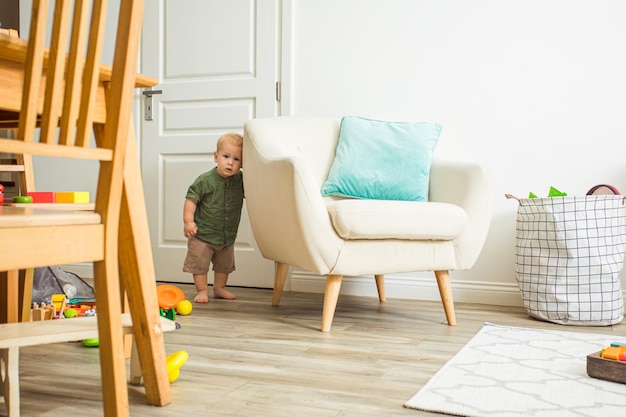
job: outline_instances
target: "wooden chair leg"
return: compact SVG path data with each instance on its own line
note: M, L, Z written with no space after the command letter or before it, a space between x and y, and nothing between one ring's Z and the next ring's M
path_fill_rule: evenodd
M0 322L11 323L18 322L20 317L19 310L19 270L11 270L9 271L4 271L0 272L0 296L2 301L0 304L0 308L2 311L0 314Z
M375 275L375 278L376 284L379 300L381 302L386 302L386 297L384 279L384 275Z
M120 416L128 416L129 405L128 398L126 365L124 352L121 316L122 312L120 300L119 271L119 265L117 261L117 256L110 254L105 254L105 260L94 262L94 285L97 296L97 314L99 341L100 364L104 413L105 417ZM116 245L109 244L109 251L116 250Z
M4 397L7 413L7 417L20 417L20 401L19 378L19 346L6 349L0 349L0 388Z
M132 349L130 365L130 383L133 385L142 385L142 372L141 365L139 361L137 347L135 342L133 341L132 345Z
M19 320L22 322L26 322L30 321L31 317L32 298L34 278L34 268L30 268L25 270L20 271L20 289L19 287L20 295L20 316Z
M452 326L456 325L455 311L449 275L449 273L446 269L446 271L435 271L435 274L439 290L445 313L448 325Z
M284 263L276 262L275 280L274 284L272 300L272 306L278 306L281 298L284 287L288 273L289 265Z
M324 332L329 332L331 327L338 299L342 280L342 275L328 275L327 277L325 290L321 331Z
M156 279L152 254L141 174L137 162L138 158L133 126L131 122L126 155L126 160L124 172L124 185L120 220L119 257L121 274L128 299L133 324L134 334L147 400L152 405L163 406L171 402L170 384L167 372L165 346L157 298Z

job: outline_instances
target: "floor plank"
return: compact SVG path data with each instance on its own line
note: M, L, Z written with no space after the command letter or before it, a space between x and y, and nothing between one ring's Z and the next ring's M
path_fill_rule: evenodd
M277 417L310 416L320 417L429 416L434 414L405 409L402 405L487 322L504 325L613 334L626 337L626 324L606 327L585 327L563 326L530 319L521 308L456 303L457 327L447 326L441 304L436 302L390 299L385 303L379 303L377 297L340 296L331 333L320 333L322 294L284 292L280 307L271 307L271 290L233 288L239 299L232 301L211 299L207 304L195 304L191 315L176 317L182 328L165 335L167 354L183 349L189 353L189 361L183 366L179 379L172 384L172 403L164 407L147 405L142 387L130 387L131 416L188 417L194 415ZM22 415L32 417L68 415L103 416L100 389L98 350L73 342L21 349L20 368ZM192 285L177 284L191 300L194 293ZM0 403L0 415L6 415L4 404Z

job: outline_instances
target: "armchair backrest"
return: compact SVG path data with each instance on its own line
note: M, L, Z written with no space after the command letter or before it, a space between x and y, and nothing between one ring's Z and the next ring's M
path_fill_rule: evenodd
M243 166L246 203L250 221L259 249L265 258L326 274L336 262L342 241L335 233L321 194L321 187L326 178L334 157L339 128L339 120L293 117L254 119L246 123L244 130Z
M264 119L262 124L255 125L255 131L257 135L262 135L264 140L255 142L258 152L263 155L271 155L276 158L293 157L304 159L320 189L326 179L335 155L335 149L339 133L340 119L321 118L282 117L278 118ZM244 170L246 154L244 151Z

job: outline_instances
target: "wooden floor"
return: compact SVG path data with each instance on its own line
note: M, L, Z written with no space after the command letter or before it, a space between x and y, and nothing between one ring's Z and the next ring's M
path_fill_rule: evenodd
M131 416L157 416L334 417L354 417L437 416L433 414L403 408L403 403L416 393L443 364L449 359L480 329L484 322L525 327L626 335L626 323L611 327L584 327L562 326L530 319L521 308L456 303L458 326L447 327L441 303L392 299L380 304L376 297L340 296L332 331L327 334L319 331L322 300L322 294L284 293L280 307L271 307L271 290L233 288L239 299L232 301L210 299L209 304L195 305L191 315L176 317L182 328L165 335L167 354L183 349L189 353L189 361L183 366L179 379L172 384L172 403L164 407L146 405L142 387L130 387ZM21 349L20 366L22 416L103 416L100 391L98 350L76 342ZM176 284L192 299L194 286ZM4 404L0 402L0 415L6 415Z

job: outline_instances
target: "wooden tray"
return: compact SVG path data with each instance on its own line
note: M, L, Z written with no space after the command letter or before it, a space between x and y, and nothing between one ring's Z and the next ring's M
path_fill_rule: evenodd
M626 362L602 358L601 356L601 352L597 352L587 356L587 374L591 377L619 383L626 384Z

